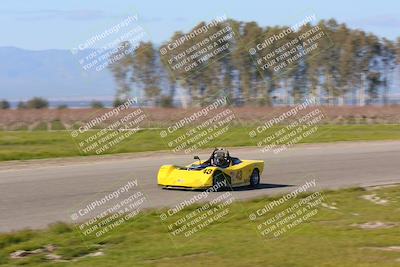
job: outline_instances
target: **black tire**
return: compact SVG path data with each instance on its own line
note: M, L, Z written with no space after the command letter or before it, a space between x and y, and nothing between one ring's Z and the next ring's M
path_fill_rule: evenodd
M257 187L260 183L260 176L259 171L258 169L254 169L250 177L250 185L253 187Z
M213 177L213 186L215 186L219 183L221 182L225 182L226 186L216 188L216 191L222 191L229 187L230 185L230 181L229 176L224 173L221 171L218 170L214 172Z

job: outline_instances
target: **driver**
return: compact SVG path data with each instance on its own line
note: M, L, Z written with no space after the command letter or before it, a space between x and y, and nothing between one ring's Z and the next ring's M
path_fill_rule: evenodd
M229 162L227 154L222 148L221 150L219 150L215 151L214 156L214 164L218 167L225 168L229 166Z

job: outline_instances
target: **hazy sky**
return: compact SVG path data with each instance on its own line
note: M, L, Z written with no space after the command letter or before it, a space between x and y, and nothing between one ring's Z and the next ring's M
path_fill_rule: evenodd
M99 0L95 1L71 0L66 1L44 0L2 0L0 8L0 46L14 46L22 48L38 50L55 48L70 49L85 40L119 22L128 15L138 14L140 23L146 30L154 43L159 44L168 39L177 30L188 31L200 21L207 21L224 14L231 18L243 21L257 21L261 26L274 25L290 25L302 19L305 15L314 14L320 19L336 18L339 22L344 22L353 28L359 28L393 40L399 36L400 22L400 1L391 0L369 1L340 0L330 1L254 1L250 0L242 1L223 1L213 0L191 1L179 1L175 0L165 1L146 0L142 1L121 1Z

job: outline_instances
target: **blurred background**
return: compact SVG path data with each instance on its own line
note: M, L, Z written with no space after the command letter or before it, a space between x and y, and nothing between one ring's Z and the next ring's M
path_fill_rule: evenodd
M99 0L96 5L74 1L60 3L40 0L34 3L5 1L0 9L2 25L9 25L0 29L0 108L5 109L46 108L71 108L108 107L114 106L130 96L139 97L141 106L155 107L190 107L204 105L208 101L197 101L222 91L229 95L231 105L241 107L286 106L301 102L306 98L314 97L319 105L339 106L346 105L354 106L391 105L400 103L399 75L400 43L397 30L400 26L399 3L395 1L374 2L356 1L336 1L332 3L321 3L314 1L288 2L284 5L276 2L248 1L244 4L225 1L203 1L194 5L184 5L175 1L163 3L121 1L114 3ZM175 74L160 56L159 48L219 17L224 15L236 34L228 52L216 60L212 60L189 75ZM248 52L248 47L284 30L310 15L315 15L315 19L301 28L299 33L319 24L330 44L303 57L281 74L269 71L261 72ZM118 60L109 61L100 68L90 66L82 61L110 58L128 49L122 44L127 41L131 49ZM95 38L118 25L120 29L100 38ZM186 43L181 49L189 47L199 41L194 39ZM281 44L291 40L293 35L280 40ZM127 19L133 18L128 25L122 25Z

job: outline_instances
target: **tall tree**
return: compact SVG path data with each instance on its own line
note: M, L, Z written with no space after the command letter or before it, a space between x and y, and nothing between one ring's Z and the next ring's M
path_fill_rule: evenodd
M109 60L110 61L109 68L113 75L117 85L116 102L126 101L129 96L130 96L132 88L133 76L133 58L132 47L129 42L122 42L118 47L116 52L112 54Z
M134 52L133 59L134 74L133 79L141 84L143 90L147 101L153 104L159 104L160 96L161 89L159 83L160 82L158 69L159 70L156 59L156 52L151 42L142 42L137 48Z

